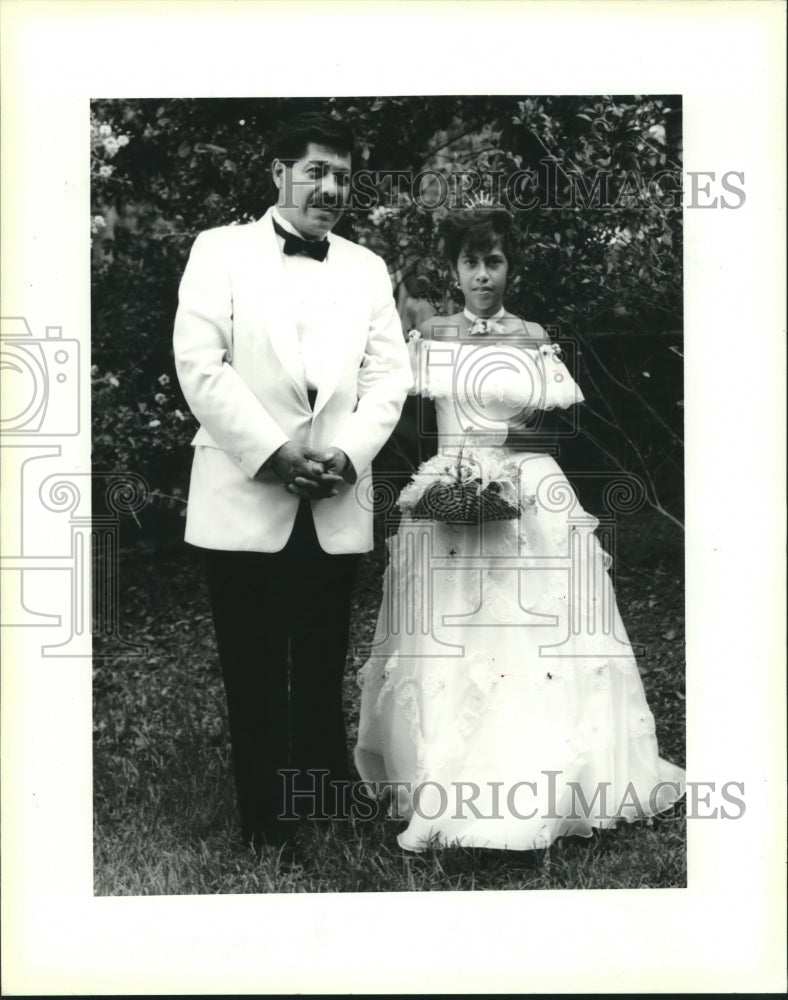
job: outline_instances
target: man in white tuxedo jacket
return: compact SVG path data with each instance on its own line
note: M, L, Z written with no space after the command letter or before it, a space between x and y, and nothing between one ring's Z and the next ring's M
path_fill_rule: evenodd
M372 461L395 427L411 380L407 352L386 266L375 254L331 233L349 193L353 138L344 125L321 115L301 115L274 141L272 171L278 204L254 224L226 226L198 235L181 282L174 337L176 367L185 397L197 420L185 539L204 550L217 641L227 695L235 777L244 840L258 849L280 845L293 830L292 812L315 819L333 813L332 783L348 780L341 684L348 642L351 591L360 554L372 548L372 512L364 499ZM285 788L316 793L285 801Z

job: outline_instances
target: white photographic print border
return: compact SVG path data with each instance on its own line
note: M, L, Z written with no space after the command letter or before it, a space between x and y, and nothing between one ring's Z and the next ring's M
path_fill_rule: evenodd
M784 474L784 5L776 3L387 3L357 4L2 2L2 336L44 379L31 397L27 419L2 439L3 668L2 678L4 994L363 992L779 991L785 987L784 850L785 801L783 632ZM89 110L91 98L363 93L674 93L683 95L684 167L700 206L685 211L686 535L688 779L745 783L747 812L736 822L689 820L687 889L629 891L145 897L93 897L90 637L83 613L90 600L83 556L90 533L89 482L90 255ZM705 178L740 173L746 200L736 211L704 210ZM130 481L111 497L103 538L112 547L113 515L135 507L138 484ZM65 647L52 656L50 634Z

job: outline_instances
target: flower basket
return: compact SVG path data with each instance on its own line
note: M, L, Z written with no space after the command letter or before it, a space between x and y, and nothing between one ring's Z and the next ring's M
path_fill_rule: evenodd
M519 518L522 510L517 498L516 470L500 463L491 475L488 467L484 479L481 474L482 468L479 462L464 457L465 435L455 464L449 466L438 456L423 467L400 497L400 508L412 519L463 525L477 525L482 522L513 520Z
M520 508L506 500L501 494L501 486L496 480L483 487L481 478L476 477L464 483L458 482L448 484L438 483L429 486L416 502L410 512L410 518L417 520L427 520L465 525L472 525L487 522L517 519L520 515Z

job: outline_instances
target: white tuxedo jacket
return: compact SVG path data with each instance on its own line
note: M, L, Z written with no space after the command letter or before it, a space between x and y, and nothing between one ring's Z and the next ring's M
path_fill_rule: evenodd
M208 230L197 237L181 282L174 334L175 365L186 400L201 425L193 441L194 453L186 525L186 541L205 548L270 552L281 550L290 536L299 502L270 470L256 475L265 461L287 440L322 449L335 445L348 455L358 475L357 485L342 484L338 496L311 502L319 544L329 553L363 552L372 548L372 514L369 499L371 462L394 429L412 379L401 323L394 304L390 279L383 260L368 250L330 233L328 259L318 266L328 268L333 298L325 316L324 334L332 346L320 377L314 411L310 407L283 263L269 210L259 222Z

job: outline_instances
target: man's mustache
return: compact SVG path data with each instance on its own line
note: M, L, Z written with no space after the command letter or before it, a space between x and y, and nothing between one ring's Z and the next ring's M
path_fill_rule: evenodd
M311 200L310 205L315 208L341 212L346 210L350 207L348 201L318 197Z

